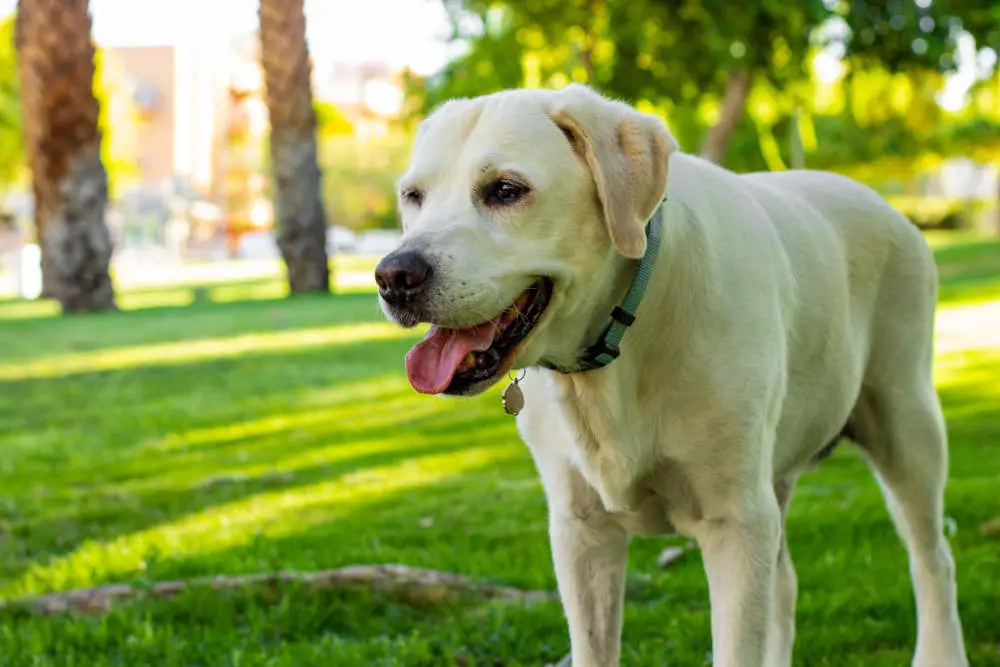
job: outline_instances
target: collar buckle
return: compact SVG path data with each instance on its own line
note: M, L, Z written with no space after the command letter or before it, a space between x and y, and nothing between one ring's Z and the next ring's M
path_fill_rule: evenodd
M616 345L608 343L607 334L610 329L610 325L605 333L592 343L579 357L578 362L580 370L593 370L608 365L620 356L621 352L620 348Z
M609 364L619 357L621 353L620 347L613 340L611 336L612 329L618 325L622 332L636 320L635 315L616 305L611 314L612 321L607 325L600 336L583 352L579 359L579 363L582 370L592 370Z

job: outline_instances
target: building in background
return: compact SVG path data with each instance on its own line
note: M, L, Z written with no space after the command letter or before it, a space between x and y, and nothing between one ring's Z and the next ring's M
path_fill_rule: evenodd
M241 234L272 225L267 164L267 111L258 56L259 42L255 32L215 45L119 47L105 49L107 85L130 96L135 112L129 121L118 119L111 137L128 137L134 168L118 189L123 225L135 227L130 221L156 219L140 226L161 228L151 241L160 244L176 240L207 243L224 235L229 252L233 252ZM359 142L384 136L401 108L403 97L402 72L397 68L380 62L341 62L314 65L313 87L316 100L332 104L349 123ZM173 226L188 228L172 230L170 221L178 217L177 206L186 206L185 222ZM129 232L123 231L123 241L129 245ZM144 231L132 236L150 236Z
M377 62L332 63L325 71L314 72L314 94L317 99L334 105L354 127L360 141L382 137L388 132L392 119L396 118L402 109L404 94L401 70L385 63Z
M109 81L107 85L131 91L135 110L135 127L131 133L136 137L135 159L136 173L128 188L150 193L171 193L179 186L209 197L218 194L216 180L220 147L219 130L226 114L224 93L230 59L226 49L202 47L164 46L118 47L104 49L108 76L121 77L119 81ZM114 133L124 130L116 125Z
M173 46L117 47L105 49L108 76L118 79L109 84L130 90L138 114L135 122L137 177L131 186L145 191L168 191L179 184L220 203L225 191L224 178L227 136L238 126L255 136L266 137L266 107L263 96L263 77L259 66L257 34L242 35L227 44L214 46ZM403 96L402 72L397 68L380 62L337 62L313 67L315 99L333 104L354 128L360 139L383 135L402 107Z

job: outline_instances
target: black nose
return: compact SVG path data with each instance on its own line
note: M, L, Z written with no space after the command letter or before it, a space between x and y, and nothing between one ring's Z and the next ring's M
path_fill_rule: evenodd
M410 251L389 254L381 260L375 270L375 278L381 296L390 303L397 304L410 298L422 290L431 274L431 266L419 253Z

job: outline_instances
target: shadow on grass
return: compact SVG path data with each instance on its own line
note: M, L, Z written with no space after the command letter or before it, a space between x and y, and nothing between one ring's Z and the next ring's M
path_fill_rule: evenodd
M73 442L66 436L83 435L99 449L126 447L182 430L212 427L303 408L301 393L335 388L339 384L364 380L400 370L404 354L412 341L391 339L313 347L301 351L287 350L189 363L81 373L73 376L0 381L0 424L13 441L20 435L31 440L24 445L36 454L45 454L47 444L59 449L59 454L73 454ZM322 403L312 402L305 407L319 407ZM112 440L97 439L96 434Z
M104 540L266 490L289 488L333 476L353 459L363 460L362 468L460 447L454 434L475 435L503 425L510 435L513 426L499 414L445 415L450 404L430 399L415 402L413 393L400 391L399 367L408 344L405 340L370 342L172 366L0 383L0 426L6 434L0 465L0 556L8 576L52 555L64 554L86 540ZM389 383L383 378L388 369L396 369Z
M254 544L251 550L210 554L200 565L209 569L242 562L249 566L319 568L358 562L399 562L451 570L529 588L553 589L544 499L530 466L523 460L515 459L430 487L414 489L304 525L287 536L274 535ZM888 665L907 662L915 640L915 616L906 553L891 523L882 495L860 454L845 447L813 475L805 477L792 509L788 533L801 584L798 621L800 661L806 665L856 664L843 657L852 655L856 663ZM997 560L998 537L980 533L978 526L997 516L995 489L1000 480L1000 427L995 406L998 387L984 378L1000 376L1000 363L994 363L967 381L957 380L940 389L951 430L951 474L946 507L957 564L963 620L974 664L1000 664L995 648L1000 636L995 620L995 600L1000 598L1000 564ZM650 569L663 540L634 540L632 544L626 637L639 647L629 664L656 664L663 646L674 646L677 664L691 664L704 649L710 619L703 571L696 554L666 573ZM413 620L385 619L381 631L406 637L415 631L434 638L450 632L451 619L443 633L428 630ZM565 633L557 626L558 635L531 648L524 644L507 652L532 665L552 657L547 649ZM475 631L461 645L479 660L492 657L493 644ZM351 640L371 641L363 630L345 630ZM530 612L510 612L527 625L534 621ZM182 567L194 574L199 570L197 555ZM325 554L318 545L332 545Z
M292 588L223 596L201 593L164 603L115 612L110 621L16 620L17 625L50 636L68 632L72 646L85 653L141 654L148 663L172 654L221 664L234 645L255 655L293 655L305 662L418 665L465 664L538 665L561 657L568 645L560 607L555 603L536 606L409 605L389 595L367 591L312 591ZM453 571L527 588L554 589L543 495L527 456L503 457L432 485L408 489L347 507L326 506L318 516L290 516L288 524L246 544L180 556L160 565L164 577L290 569L311 570L357 563L398 562ZM800 582L796 663L812 667L849 664L884 666L908 663L915 638L914 611L905 551L895 534L878 489L859 456L843 448L817 473L806 478L793 506L788 532ZM1000 638L993 607L1000 592L1000 567L995 558L997 541L978 534L975 527L997 509L990 500L1000 468L998 457L983 455L971 434L996 441L1000 434L994 411L978 403L980 386L957 384L941 393L949 413L976 404L955 422L953 457L959 465L949 491L949 515L959 527L952 539L958 566L963 620L973 664L999 665L995 647ZM634 540L631 546L624 665L703 664L710 625L707 587L697 552L666 572L650 567L662 540ZM123 645L92 627L104 622L134 627L140 614L157 640ZM207 630L201 643L189 640L193 627Z
M329 461L301 467L280 466L275 473L213 475L194 485L171 488L154 487L95 499L99 502L15 526L11 537L22 540L27 549L34 543L49 545L43 557L17 559L2 573L11 581L32 570L32 588L50 588L45 582L52 579L56 591L78 575L67 575L65 571L98 565L96 569L85 573L89 585L141 578L153 574L146 571L147 560L163 557L170 561L168 577L185 576L179 555L191 549L189 542L203 546L210 555L214 541L247 545L263 530L281 530L291 521L302 521L304 514L342 511L344 506L329 505L328 497L336 488L347 490L351 485L390 476L393 471L408 466L420 466L424 460L449 458L470 450L469 440L496 438L496 428L476 423L457 423L458 431L432 437L432 443L416 447L404 442L356 452ZM301 450L337 448L338 444L321 438L298 443ZM427 437L416 424L406 426L408 431ZM75 553L82 545L90 549L85 554ZM80 533L88 527L97 529ZM175 544L173 550L163 545Z
M5 350L4 359L8 361L37 359L68 353L100 352L114 348L197 341L212 338L224 338L256 333L282 332L311 327L379 322L385 322L373 292L358 291L333 295L302 295L290 298L243 301L222 304L200 303L184 306L165 306L113 313L80 315L65 317L0 321L0 344Z
M76 586L121 579L167 578L282 569L311 570L362 562L396 562L446 569L527 588L555 587L548 545L545 500L529 455L493 396L451 402L416 396L406 385L401 362L411 340L399 339L317 346L166 365L147 360L138 367L0 383L0 588L9 589L30 571L42 574L28 589L38 591L50 580ZM559 607L490 607L481 614L464 608L416 608L370 594L290 591L270 600L247 596L189 598L123 609L100 619L20 619L0 625L0 653L17 656L71 656L79 664L200 664L463 665L535 665L561 656L567 645ZM788 529L801 584L797 665L907 665L915 632L907 563L876 486L859 455L845 447L799 485ZM999 666L995 602L1000 596L999 539L977 529L999 512L995 500L1000 477L1000 422L997 418L999 360L970 358L940 390L951 432L951 480L947 496L960 583L961 603L973 664ZM153 344L382 320L371 293L162 308L105 316L0 322L1 341L19 359ZM631 547L624 665L704 664L708 643L708 602L703 570L695 553L666 572L652 567L663 540L634 540ZM943 283L969 298L982 275L982 260L947 248L944 265L968 267L945 276Z

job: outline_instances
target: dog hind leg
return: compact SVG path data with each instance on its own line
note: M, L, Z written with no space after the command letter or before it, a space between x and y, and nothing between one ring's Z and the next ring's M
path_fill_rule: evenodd
M794 489L795 479L781 480L775 485L775 492L781 513L781 537L775 573L775 593L770 632L768 634L767 666L772 667L791 667L795 632L795 609L798 587L796 574L788 547L786 525L788 509Z
M948 464L947 441L944 417L929 374L925 373L919 382L897 383L894 389L864 392L856 410L859 424L859 445L867 452L885 496L887 505L899 534L907 548L917 611L918 634L913 667L968 667L958 609L954 559L943 529L943 506Z

